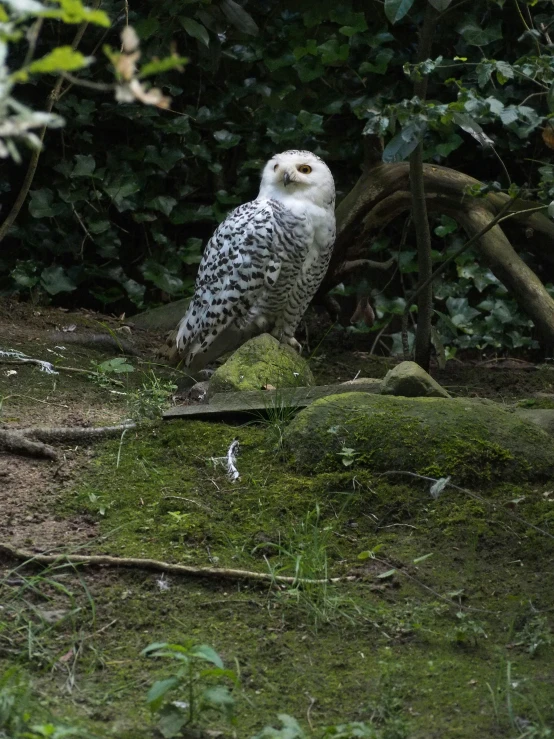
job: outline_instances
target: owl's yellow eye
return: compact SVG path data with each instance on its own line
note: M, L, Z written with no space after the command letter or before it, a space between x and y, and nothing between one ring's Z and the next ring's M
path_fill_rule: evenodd
M311 166L307 165L299 165L297 168L300 173L305 174L309 174L313 171L312 170Z
M274 171L275 171L277 170L279 165L277 164L275 164L274 167Z

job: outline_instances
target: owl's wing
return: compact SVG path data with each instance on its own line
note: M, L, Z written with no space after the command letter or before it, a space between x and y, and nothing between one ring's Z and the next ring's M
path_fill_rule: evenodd
M177 347L187 366L199 369L212 359L237 345L240 340L241 319L245 318L264 292L275 284L281 268L281 256L277 245L275 216L272 202L264 199L250 202L238 207L218 227L207 245L200 265L195 287L195 293L187 312L180 322L176 338Z

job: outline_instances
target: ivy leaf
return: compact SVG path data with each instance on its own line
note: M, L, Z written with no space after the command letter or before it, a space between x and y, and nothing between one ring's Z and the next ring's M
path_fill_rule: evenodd
M368 28L364 12L358 12L351 15L348 23L339 28L339 32L347 37L351 37L358 33L365 31Z
M553 201L549 204L548 209L548 215L552 218L554 219L554 201Z
M382 160L386 163L403 161L415 150L423 134L422 127L410 124L404 128L395 136L389 142L385 148L382 155Z
M161 211L164 215L169 216L171 212L177 203L176 199L170 196L164 195L159 195L152 199L146 203L146 207L156 210Z
M71 178L92 175L96 167L96 163L94 157L90 155L80 155L78 154L74 156L76 163L70 175Z
M9 273L19 287L30 288L37 284L39 278L36 274L37 266L35 262L28 260L29 261L19 262L15 268Z
M215 140L216 140L221 148L225 149L229 149L237 146L241 139L241 136L235 133L229 131L225 129L215 131L213 135Z
M337 65L341 64L348 59L349 53L349 44L339 44L339 41L335 37L318 46L317 49L321 56L321 60L324 65Z
M441 215L441 225L436 227L433 232L442 239L447 235L454 232L458 229L458 225L455 220L445 215Z
M400 20L409 12L415 0L385 0L385 8L384 6L385 13L389 21L393 24L397 23Z
M500 22L485 26L472 19L461 23L458 27L457 30L466 42L467 44L477 46L484 46L497 40L502 39L502 32Z
M56 216L63 212L65 206L61 203L53 204L54 195L50 189L46 188L41 188L43 189L31 191L31 199L29 205L29 212L33 218L43 218Z
M63 267L59 266L53 266L44 269L41 274L40 278L42 287L51 295L55 295L61 292L70 292L76 289L77 285L69 278Z
M168 268L154 260L148 260L143 267L142 271L145 278L153 282L158 288L171 295L178 294L183 290L183 281L178 277L172 274Z
M492 75L494 69L494 65L489 62L483 62L478 64L476 69L477 79L478 83L481 88L485 86L489 81Z
M481 126L472 118L468 114L455 111L453 114L453 120L458 126L471 135L483 146L493 145L492 139L486 135Z
M220 7L223 12L231 24L240 31L249 35L258 35L259 29L252 16L233 0L221 0Z
M431 5L437 10L441 12L447 9L450 4L451 4L452 0L428 0Z
M199 41L207 47L209 47L209 41L210 41L208 32L205 27L194 19L184 16L179 16L179 21L187 34Z
M506 126L518 120L519 116L518 111L516 106L510 105L502 110L499 115L502 122Z
M163 148L160 153L154 145L149 145L145 147L144 162L156 164L167 173L172 169L174 165L184 157L184 153L181 149L173 148L174 149Z
M301 110L297 117L298 122L306 132L314 134L323 133L323 116L321 115L310 113L304 110Z
M495 63L497 74L497 79L500 84L504 84L510 79L514 79L514 72L512 66L508 62L502 61L498 61Z
M387 48L379 50L376 55L375 63L367 62L362 63L358 72L361 74L373 73L382 75L386 73L389 63L394 56L394 50Z

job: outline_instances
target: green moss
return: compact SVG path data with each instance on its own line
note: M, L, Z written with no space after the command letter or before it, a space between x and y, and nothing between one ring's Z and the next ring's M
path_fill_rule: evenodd
M210 380L209 395L222 392L260 390L268 384L276 388L309 386L314 384L314 378L307 363L292 347L281 344L269 334L263 334L248 341L242 346L220 367L215 371Z
M399 470L437 477L452 476L459 481L546 478L554 472L554 441L541 430L498 408L495 404L461 399L381 397L360 393L349 393L319 400L301 412L289 427L285 436L285 445L290 451L299 470L333 470L341 467L340 450L345 447L355 450L355 465L379 471Z

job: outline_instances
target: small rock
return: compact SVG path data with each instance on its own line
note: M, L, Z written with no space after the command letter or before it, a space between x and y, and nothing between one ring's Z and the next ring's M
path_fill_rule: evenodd
M278 388L310 386L314 384L314 378L306 360L301 357L292 347L282 344L269 334L263 334L248 341L235 351L225 363L215 370L209 382L209 397L222 392L262 390L268 385Z
M414 362L409 361L405 361L390 370L382 381L381 386L381 393L384 395L389 395L409 397L436 397L451 398L450 394L435 381L427 372Z
M189 389L188 396L189 400L196 403L208 403L208 395L209 381L201 381L203 382L198 382Z
M554 409L533 409L517 408L514 413L523 420L537 425L550 435L554 437Z

